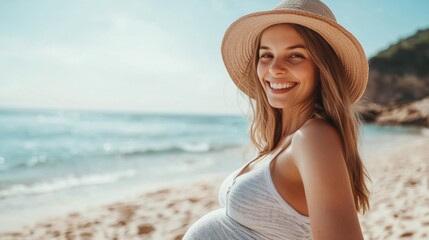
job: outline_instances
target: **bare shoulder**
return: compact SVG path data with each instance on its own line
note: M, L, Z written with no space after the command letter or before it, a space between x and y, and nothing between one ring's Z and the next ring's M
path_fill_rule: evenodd
M340 136L337 130L331 125L325 121L321 119L311 119L294 134L292 143L295 147L300 149L308 147L315 148L314 150L319 150L324 151L336 148L341 149L342 145ZM331 146L327 149L323 149L322 146Z
M292 151L294 162L302 179L310 218L313 235L315 239L361 239L361 232L354 201L351 184L342 148L342 141L339 133L333 126L321 119L311 119L294 134L292 142Z
M332 125L321 119L311 119L294 134L291 144L291 146L294 163L298 170L302 178L303 183L311 181L317 176L320 178L331 178L340 177L335 175L336 174L342 173L342 178L347 177L347 169L343 153L341 139L339 133Z
M293 162L298 171L302 182L306 176L312 175L309 171L321 170L326 169L324 172L331 172L335 167L340 168L344 171L346 168L342 147L341 138L337 130L331 125L324 120L320 119L311 119L298 130L293 136L291 144L291 151Z

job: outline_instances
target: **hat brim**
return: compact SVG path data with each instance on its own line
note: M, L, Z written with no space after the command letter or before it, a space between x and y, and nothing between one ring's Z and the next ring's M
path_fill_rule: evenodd
M252 94L254 86L250 82L243 79L246 68L254 54L257 38L260 33L269 26L282 23L295 23L309 28L320 34L332 47L344 66L350 91L351 100L354 103L363 95L368 81L368 62L363 49L358 40L349 32L336 22L324 17L306 12L295 10L272 10L268 11L263 11L246 15L238 19L229 27L225 33L222 43L221 51L223 60L228 72L232 79L241 91L250 97L255 98Z

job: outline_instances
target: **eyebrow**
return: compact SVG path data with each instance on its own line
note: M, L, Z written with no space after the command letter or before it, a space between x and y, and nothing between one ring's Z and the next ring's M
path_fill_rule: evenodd
M284 49L289 50L297 48L301 48L305 49L307 48L303 45L302 44L298 44L290 46ZM262 50L260 49L265 49L269 50L270 48L266 46L259 46L261 47L258 49Z

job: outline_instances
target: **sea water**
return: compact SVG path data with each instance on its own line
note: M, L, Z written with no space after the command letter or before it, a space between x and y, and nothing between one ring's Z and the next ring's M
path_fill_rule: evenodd
M13 230L44 216L50 216L122 199L141 192L153 186L217 174L227 174L239 167L253 155L247 153L249 144L248 121L244 116L234 115L198 115L96 112L82 111L28 110L3 109L0 112L0 231ZM407 144L412 139L422 136L420 128L406 127L381 127L373 124L364 126L361 130L363 155L380 153L401 144Z

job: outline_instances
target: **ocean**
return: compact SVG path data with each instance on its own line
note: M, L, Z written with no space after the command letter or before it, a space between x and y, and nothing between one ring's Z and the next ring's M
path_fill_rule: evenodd
M238 168L254 154L249 148L248 131L248 120L243 116L159 114L139 113L116 113L106 112L3 109L0 112L0 231L12 230L42 217L53 216L70 211L79 210L126 198L158 186L174 182L184 182L213 175L226 175ZM414 127L382 127L369 123L361 129L362 139L362 154L379 154L400 144L407 144L413 139L423 136L422 129Z

